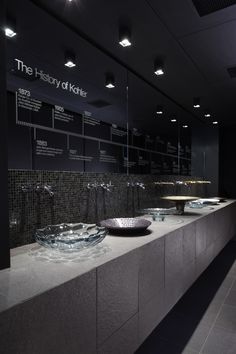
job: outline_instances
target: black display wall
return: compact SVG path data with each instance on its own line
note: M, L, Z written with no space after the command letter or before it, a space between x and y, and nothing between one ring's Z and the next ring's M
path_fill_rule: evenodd
M235 143L236 125L228 127L222 127L220 130L220 158L219 163L220 167L219 186L220 194L225 197L236 198L236 167L234 155L235 153Z
M1 52L0 61L0 115L1 119L0 140L1 144L0 155L0 168L1 202L0 225L0 238L1 242L0 253L0 269L6 268L10 266L9 242L8 227L8 195L7 190L8 181L7 158L7 132L6 109L6 89L5 70L6 72L5 63L5 36L2 30L0 32L0 54ZM2 29L4 27L5 21L4 17L5 13L5 0L1 1L0 22L0 28Z
M7 75L9 135L9 169L16 169L113 173L191 175L191 129L188 129L188 134L182 134L178 128L192 119L183 109L132 73L123 66L54 18L37 7L29 1L25 2L24 10L18 1L12 0L8 4L10 11L15 14L19 33L16 39L8 42ZM76 55L76 67L70 70L64 66L66 47L74 48ZM109 72L115 76L115 89L109 89L104 85ZM163 118L156 115L157 104L162 104L164 108ZM169 121L174 117L178 117L178 123L173 124ZM41 22L45 24L40 31L36 30Z
M47 103L40 100L29 91L19 88L17 92L8 92L7 98L8 106L9 142L9 169L18 169L46 170L63 171L96 172L126 173L147 174L178 174L189 175L191 168L191 139L187 136L183 139L179 149L177 132L155 135L146 134L135 128L128 130L129 140L129 147L127 151L127 130L117 125L101 121L88 114L70 111L60 106ZM181 163L178 167L178 158L181 153Z

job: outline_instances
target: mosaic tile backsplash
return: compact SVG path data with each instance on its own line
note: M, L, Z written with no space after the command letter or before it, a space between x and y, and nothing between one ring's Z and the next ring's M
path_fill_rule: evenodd
M161 196L177 194L180 195L195 195L203 197L207 195L207 185L195 185L188 187L183 185L179 186L155 186L154 181L165 181L186 180L190 177L175 176L134 175L97 173L62 172L19 170L9 170L9 210L10 238L11 248L34 242L34 233L36 229L51 224L55 224L67 222L81 222L96 223L103 219L117 217L129 217L137 215L140 208L174 206L160 199ZM127 183L143 183L145 189L138 187L127 187ZM99 186L98 188L93 188L94 183L100 185L103 183L108 184L108 190ZM88 183L92 188L87 188Z

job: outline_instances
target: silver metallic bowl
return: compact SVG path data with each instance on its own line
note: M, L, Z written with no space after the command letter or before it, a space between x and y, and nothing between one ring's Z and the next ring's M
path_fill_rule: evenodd
M100 225L108 229L110 231L108 232L117 233L123 233L121 234L128 233L126 234L135 233L140 233L144 232L147 228L147 227L151 225L151 221L145 219L137 218L112 218L114 219L109 219L101 221Z
M102 241L105 237L107 232L104 227L99 227L93 224L85 224L83 223L73 224L68 224L50 225L42 229L36 230L35 237L36 241L41 245L48 248L71 252L72 251L77 251L89 247L93 246L97 244Z

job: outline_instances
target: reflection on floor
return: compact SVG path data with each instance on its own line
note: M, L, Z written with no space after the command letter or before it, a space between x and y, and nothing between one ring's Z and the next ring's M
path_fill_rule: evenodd
M236 242L231 240L228 244L214 261L195 283L161 323L157 327L138 350L135 354L194 354L198 353L209 354L236 354Z

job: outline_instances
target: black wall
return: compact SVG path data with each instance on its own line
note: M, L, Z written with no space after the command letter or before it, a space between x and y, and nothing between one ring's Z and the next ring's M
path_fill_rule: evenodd
M0 61L0 115L1 119L0 140L1 144L0 153L0 175L1 197L0 230L0 269L6 268L10 266L9 245L8 215L8 173L7 158L8 160L7 151L7 132L6 109L6 83L5 72L6 74L5 65L5 36L2 30L4 26L5 8L6 3L5 0L1 0L0 25L0 54L1 52Z
M220 194L226 197L235 198L236 196L236 150L235 146L236 126L232 126L228 127L220 128Z
M192 175L196 175L200 176L206 180L211 181L211 185L207 185L207 196L210 197L218 196L219 186L219 134L218 127L211 125L207 126L199 125L193 128L192 143Z

